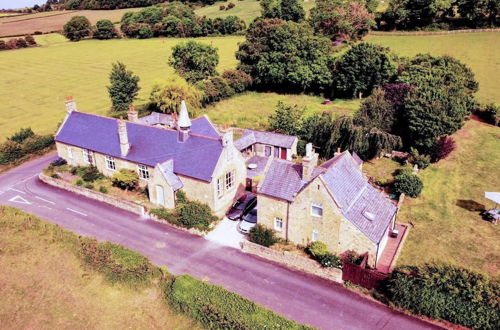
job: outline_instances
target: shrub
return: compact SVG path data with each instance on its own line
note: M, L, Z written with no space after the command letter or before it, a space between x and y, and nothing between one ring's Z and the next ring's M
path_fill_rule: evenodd
M151 209L150 212L158 217L159 219L167 221L169 223L180 226L184 226L179 221L179 216L170 211L163 208L158 208L156 209Z
M22 143L25 154L27 154L47 148L52 145L54 144L54 139L52 135L48 135L42 136L37 135L28 138Z
M239 70L227 70L221 75L227 82L230 87L237 93L241 93L250 87L252 83L252 79L250 75L249 75L243 71Z
M186 196L185 192L181 190L177 190L176 193L176 198L178 203L184 203L188 202L187 196Z
M331 253L327 252L327 253L318 257L317 260L321 265L323 267L327 268L332 267L341 269L342 267L342 262L341 258Z
M307 251L313 258L317 258L326 254L329 253L328 248L325 243L324 243L320 241L315 241L317 242L313 242L307 247Z
M235 7L236 5L234 3L230 2L229 4L228 2L228 6L227 4L226 10L229 10Z
M488 123L489 123L496 126L500 125L500 106L494 105L496 104L490 104L479 107L475 112L479 117Z
M224 10L227 8L223 5L220 5L219 8L219 10L223 11Z
M86 188L92 190L94 187L91 183L88 183L83 186Z
M126 190L135 190L139 183L139 179L137 174L135 171L124 169L120 169L120 171L114 174L111 179L112 179L113 186L115 186L121 189Z
M94 239L86 238L81 239L81 251L84 261L99 271L103 272L108 280L112 282L124 282L132 284L146 282L158 275L158 268L151 264L147 258L136 252L110 242L100 243Z
M91 25L89 20L84 16L74 16L64 25L63 30L64 35L71 41L78 41L82 39L91 35Z
M28 44L24 38L20 38L18 39L17 40L17 48L27 48L28 46Z
M275 232L271 229L264 226L260 224L258 224L252 228L251 229L249 233L249 240L254 243L267 247L269 247L278 242L278 238L275 236Z
M451 265L441 264L431 265L427 264L416 267L404 266L393 272L385 288L386 297L392 304L407 309L416 314L423 315L437 319L442 319L468 327L479 329L498 329L500 318L499 300L500 292L500 283L496 280L490 280L485 276L467 269Z
M165 298L174 309L180 312L185 313L198 321L205 327L211 329L311 329L307 327L300 325L258 305L253 302L223 288L219 286L215 286L201 281L194 278L189 275L182 275L165 285Z
M358 265L360 265L363 259L363 256L352 250L347 250L340 255L341 260L344 262L349 262Z
M84 181L87 182L93 182L97 180L102 178L102 175L95 166L90 166L83 168L81 176Z
M220 101L222 99L227 98L234 95L235 93L234 89L230 87L227 80L222 77L218 76L213 76L199 82L194 85L204 93L202 104L206 105Z
M414 198L418 197L421 192L423 188L423 184L419 177L415 175L407 173L403 173L396 176L393 186L395 192L400 194L403 193L409 196Z
M324 267L329 267L342 268L342 259L337 256L329 252L326 244L320 241L316 241L309 244L306 250L311 256L314 259L320 263Z
M456 144L453 138L447 136L443 136L436 141L432 149L432 159L435 163L436 162L449 156L454 149L456 148Z
M16 142L9 140L0 145L0 164L8 164L13 162L18 159L19 159L24 156L24 151L23 153L22 145Z
M58 158L50 163L50 166L57 167L62 166L67 164L67 161L65 159L58 157L60 158Z
M3 50L7 50L8 48L8 47L5 41L4 40L0 40L0 51Z
M26 34L25 39L29 46L36 46L37 44L36 40L31 35L27 35Z
M9 49L17 49L17 39L9 39L6 44L8 50Z
M140 39L145 39L152 38L153 36L153 32L150 26L146 25L142 25L139 29L137 33L137 37Z
M102 19L102 20L97 21L95 27L93 35L94 38L102 40L111 39L117 36L117 32L113 24L110 20L106 19Z
M82 186L83 184L83 180L79 179L76 181L76 185L78 186Z
M58 179L61 177L56 173L54 173L49 176L52 178Z
M28 138L32 137L35 135L31 128L29 127L27 128L21 128L20 130L10 137L8 139L15 142L20 143L21 143Z
M194 201L183 204L179 204L178 208L179 218L179 223L183 226L187 228L196 228L201 230L205 230L209 228L210 224L218 220L218 218L212 214L210 207L206 204Z
M104 193L102 194L106 194L108 193L108 189L104 186L100 186L99 188L99 192Z
M431 158L427 155L423 155L419 154L418 150L414 148L411 148L410 151L411 159L412 163L417 165L419 169L423 169L427 168L430 164Z

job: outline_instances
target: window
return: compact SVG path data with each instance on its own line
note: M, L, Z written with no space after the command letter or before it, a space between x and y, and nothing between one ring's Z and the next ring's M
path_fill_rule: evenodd
M279 158L280 156L280 148L278 147L274 147L274 156L275 158Z
M265 156L271 156L272 148L271 146L265 146Z
M67 146L67 151L68 157L69 159L73 159L73 151L71 146Z
M89 164L93 164L93 155L92 151L91 151L87 149L83 149L83 158L84 162Z
M223 177L221 177L217 179L217 196L220 197L223 195L224 191L224 181Z
M233 171L227 172L225 176L225 180L226 190L227 190L231 189L234 185L234 169Z
M315 229L312 232L312 242L314 242L318 241L318 239L319 231Z
M274 229L278 231L282 231L283 225L283 220L281 218L275 217L274 222Z
M116 169L115 161L113 157L109 156L105 156L106 164L106 168L110 170L115 171Z
M312 202L311 209L311 215L318 217L322 217L323 213L323 207L321 203Z
M147 167L144 165L139 164L138 167L138 173L140 178L145 180L149 179L149 173Z

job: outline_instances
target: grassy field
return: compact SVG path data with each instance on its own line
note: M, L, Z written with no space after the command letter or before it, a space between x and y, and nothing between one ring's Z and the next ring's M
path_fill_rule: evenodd
M301 107L306 107L306 114L326 112L332 113L335 116L352 114L359 106L360 100L336 100L328 105L322 105L323 98L318 96L302 95L292 95L272 93L266 93L248 92L217 103L207 108L206 112L213 121L218 124L225 124L245 128L252 128L263 129L267 128L267 117L274 112L277 103L281 101L287 104L297 105ZM243 109L246 111L240 111L237 109Z
M474 33L426 36L413 36L409 37L395 36L376 36L372 35L367 37L366 41L375 43L389 47L399 55L404 56L413 56L419 53L430 53L434 55L450 55L462 61L470 67L475 74L476 78L479 82L479 91L477 95L479 101L500 103L500 90L499 86L500 68L500 32L490 32L486 33Z
M433 261L450 262L488 273L493 276L500 275L500 246L498 242L498 227L482 219L478 211L468 211L463 205L479 203L487 209L494 207L494 203L484 198L484 191L497 191L500 186L500 177L498 173L498 164L500 164L500 128L471 120L458 132L454 135L458 148L446 159L418 174L424 182L424 189L421 196L415 199L407 198L398 217L399 222L411 222L416 225L411 231L398 263L403 264L415 264ZM395 162L388 159L381 159L372 164L366 163L364 169L371 175L382 178L387 177L398 167Z
M0 206L0 297L0 322L2 329L149 329L198 329L191 320L170 310L163 300L161 291L155 286L147 287L142 290L131 289L118 284L112 285L104 280L103 276L85 267L72 251L58 239L53 239L50 234L50 230L40 229L28 229L21 225L28 216L12 208Z
M45 12L27 15L0 18L0 36L8 36L30 34L34 33L35 31L48 32L58 31L62 30L64 24L72 17L78 15L86 16L93 25L100 19L109 19L114 22L119 22L126 11L136 11L141 9L139 8L130 8L128 9L106 10L89 10L67 11L63 11Z
M255 18L261 14L260 2L256 0L248 0L240 1L235 0L231 1L237 6L229 10L224 10L222 11L218 8L222 5L227 6L229 2L227 1L219 1L212 5L208 6L202 7L196 10L196 14L201 16L205 16L213 18L216 17L224 17L232 15L237 16L241 18L248 24ZM308 15L310 9L314 6L314 0L303 1L303 7Z

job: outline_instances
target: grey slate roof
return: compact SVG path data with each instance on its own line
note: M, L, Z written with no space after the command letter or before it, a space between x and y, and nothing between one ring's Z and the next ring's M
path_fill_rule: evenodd
M188 139L182 143L178 141L178 132L174 130L129 122L126 122L129 142L131 146L129 153L125 157L121 156L120 149L117 120L110 118L74 111L69 116L55 137L56 141L84 148L107 155L127 160L138 164L142 164L153 167L170 159L174 161L174 173L210 182L219 157L223 148L220 138L198 135L190 132Z
M252 130L247 129L239 139L234 142L237 149L241 151L246 148L255 143L259 143L271 145L289 149L292 147L297 138L298 137L287 135L271 132Z
M216 138L221 137L217 130L206 116L201 116L201 117L191 120L191 132L195 134L207 136ZM168 126L175 125L173 116L170 114L166 114L155 112L150 113L152 114L139 118L139 122L143 124L150 125L161 125Z
M179 177L173 173L174 165L174 163L172 159L170 159L159 165L159 169L160 168L162 174L166 180L173 189L175 191L182 188L183 184Z
M254 169L247 168L247 178L251 179L262 174L269 159L269 157L255 156L254 156L247 161L247 165L252 164L254 164L258 166Z
M295 196L309 183L317 177L321 177L337 201L344 216L373 242L379 243L387 229L396 211L396 206L372 186L366 180L359 169L356 161L347 151L336 156L315 169L312 176L311 180L307 181L302 180L302 165L282 160L273 160L266 174L259 193L292 202ZM367 212L375 216L374 220L370 220L366 215Z
M352 154L352 156L354 160L358 165L362 165L363 163L363 161L356 152L353 151Z
M150 113L152 114L139 118L139 122L148 125L166 125L168 126L172 124L174 120L173 116L171 114L167 114L155 112Z

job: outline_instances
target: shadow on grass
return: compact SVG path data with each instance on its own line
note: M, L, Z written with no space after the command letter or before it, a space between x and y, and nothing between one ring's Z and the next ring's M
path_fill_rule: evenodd
M456 205L469 211L474 212L481 212L485 211L485 207L484 205L472 200L457 200Z

